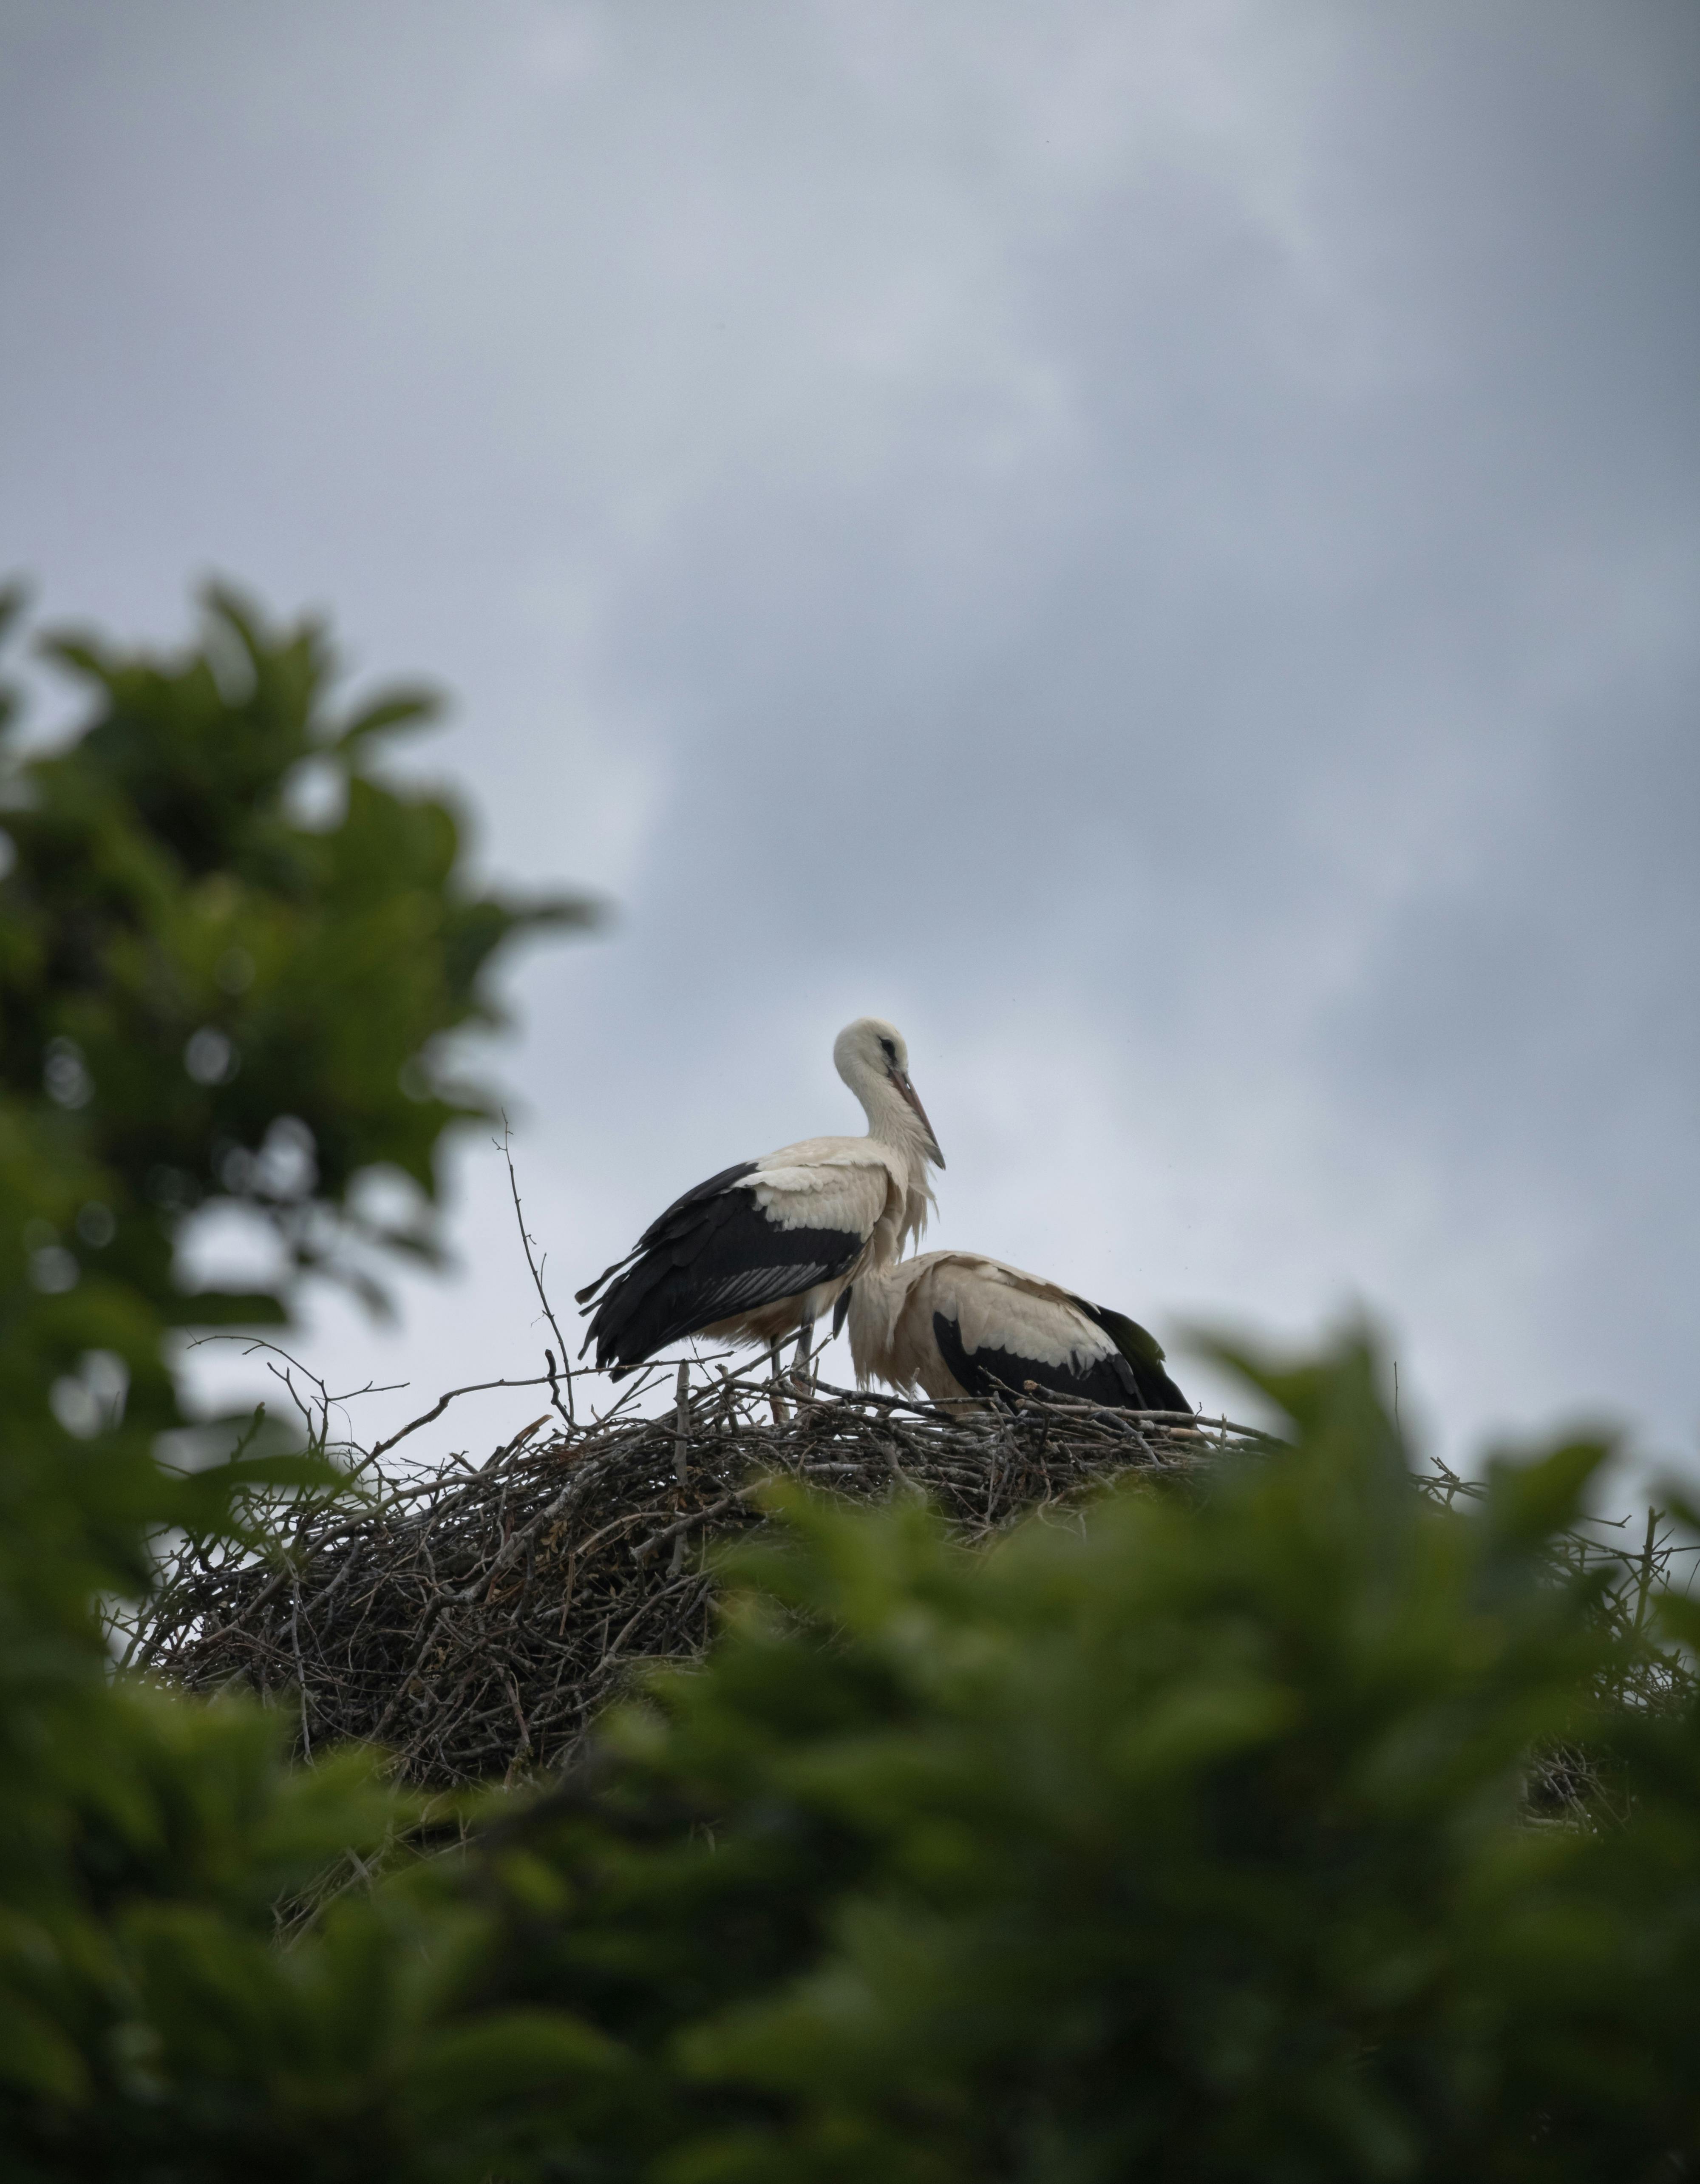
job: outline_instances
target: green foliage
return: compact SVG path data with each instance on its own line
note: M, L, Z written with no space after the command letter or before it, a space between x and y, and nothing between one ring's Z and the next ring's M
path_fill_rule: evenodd
M315 627L273 638L229 593L211 594L203 647L176 660L121 655L91 638L59 640L52 655L93 688L96 717L71 745L12 769L7 823L15 860L0 889L0 1085L20 1100L56 1107L65 1150L103 1163L115 1188L102 1264L152 1294L165 1295L159 1265L176 1217L218 1195L255 1209L272 1224L295 1264L339 1265L339 1247L373 1233L348 1199L360 1171L389 1166L432 1195L434 1148L449 1121L490 1112L488 1099L443 1084L438 1057L455 1032L499 1020L485 976L493 955L521 930L585 921L586 905L570 900L520 905L470 891L459 870L460 825L443 801L384 786L369 769L382 744L431 717L428 697L397 694L343 721L325 710L332 659ZM304 783L333 816L316 827L292 816L292 799ZM377 1232L385 1244L430 1241Z
M52 650L90 688L92 716L71 742L31 757L18 749L15 695L0 691L0 2174L214 2175L233 2143L265 2163L331 2145L329 2118L386 2096L399 2119L433 2111L438 1980L454 1986L462 1958L437 1946L469 1922L437 1920L430 1953L393 1908L329 1920L312 1948L285 1956L273 1942L276 1902L308 1888L335 1858L382 1848L410 1817L360 1760L296 1774L281 1767L273 1724L250 1709L192 1707L110 1676L100 1606L152 1580L151 1541L165 1528L242 1537L254 1490L335 1483L323 1461L250 1432L201 1430L198 1464L172 1468L160 1451L192 1440L171 1366L181 1329L281 1322L304 1270L337 1273L373 1296L375 1249L433 1251L434 1152L450 1123L491 1111L488 1095L443 1081L444 1042L499 1020L488 975L502 949L530 929L588 920L583 903L510 904L467 885L454 813L439 798L386 786L370 769L383 739L424 719L427 701L405 694L343 721L326 710L332 660L315 629L275 634L227 593L212 597L200 648L172 660L119 655L87 638ZM251 1294L187 1290L180 1277L186 1224L214 1201L241 1203L278 1242L274 1279ZM360 1186L382 1167L412 1178L421 1217L398 1236L363 1215ZM320 822L293 815L304 770L318 777Z
M64 1630L84 1633L90 1595L144 1580L149 1526L225 1522L243 1480L290 1474L257 1456L171 1479L153 1460L158 1435L184 1424L161 1335L174 1328L278 1323L304 1268L339 1272L371 1295L371 1245L432 1250L433 1152L449 1123L492 1111L488 1096L438 1083L442 1045L465 1028L499 1021L487 974L495 953L530 928L586 921L582 903L510 904L471 890L460 870L457 818L439 798L387 788L369 772L377 745L427 716L423 697L390 697L344 722L326 710L332 660L315 628L271 635L227 593L209 599L203 646L176 660L120 655L90 638L57 643L53 655L92 688L92 718L70 744L31 758L17 753L14 701L0 699L0 809L7 853L0 896L0 1397L13 1442L0 1507L6 1595ZM256 1293L186 1292L176 1275L187 1220L209 1202L237 1203L266 1223L280 1244L276 1278ZM363 1216L357 1184L381 1167L412 1178L422 1219L399 1235ZM342 816L316 827L291 818L291 798L304 769L315 772Z
M1675 1597L1628 1616L1565 1539L1606 1451L1569 1443L1446 1507L1413 1485L1362 1339L1298 1363L1233 1360L1289 1418L1288 1446L1185 1488L1131 1484L971 1555L913 1502L857 1513L776 1490L777 1534L729 1560L724 1637L703 1668L666 1674L608 1723L597 1764L538 1797L491 1799L463 1853L454 1814L422 1814L359 1753L289 1768L273 1719L248 1703L191 1703L110 1669L101 1601L146 1586L160 1528L242 1534L259 1485L326 1485L323 1463L260 1443L187 1472L160 1461L183 1425L169 1345L183 1327L282 1315L306 1268L371 1281L360 1178L381 1164L412 1176L428 1206L440 1133L482 1097L443 1083L442 1040L493 1017L487 972L505 939L579 907L510 905L467 891L447 808L379 781L367 755L420 712L412 699L332 720L321 641L274 632L221 599L197 653L162 665L80 643L59 656L93 685L92 723L67 749L8 766L0 938L0 2179L560 2180L560 2184L1095 2184L1107 2179L1640 2181L1691 2175L1700 2152L1700 1722L1688 1679L1656 1667L1651 1631L1694 1646L1700 1617ZM259 1296L187 1295L177 1279L185 1223L218 1197L248 1205L279 1240L276 1279ZM1557 1821L1530 1800L1531 1754L1585 1745L1610 1794ZM293 785L304 766L330 781L326 823L307 824Z
M629 2044L628 2173L694 2184L716 2180L1214 2179L1639 2178L1700 2143L1700 2049L1691 2001L1700 1965L1700 1727L1691 1706L1654 1718L1602 1700L1634 1645L1602 1608L1602 1575L1567 1574L1549 1550L1605 1452L1566 1446L1527 1469L1497 1471L1480 1507L1450 1513L1413 1490L1364 1349L1353 1341L1297 1370L1248 1369L1293 1420L1289 1452L1223 1474L1196 1502L1145 1485L1112 1493L1081 1526L1030 1522L984 1561L965 1557L917 1507L851 1515L785 1492L789 1539L736 1558L745 1591L705 1671L673 1675L608 1728L617 1760L592 1798L545 1805L495 1850L532 1997L577 2010ZM1524 1799L1530 1749L1579 1736L1612 1747L1630 1816L1619 1825L1538 1825Z

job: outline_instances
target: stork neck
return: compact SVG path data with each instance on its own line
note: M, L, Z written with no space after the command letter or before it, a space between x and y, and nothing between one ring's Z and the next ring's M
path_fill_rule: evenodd
M854 1088L868 1118L868 1136L904 1153L913 1175L924 1178L927 1162L927 1136L913 1110L885 1078L877 1076Z

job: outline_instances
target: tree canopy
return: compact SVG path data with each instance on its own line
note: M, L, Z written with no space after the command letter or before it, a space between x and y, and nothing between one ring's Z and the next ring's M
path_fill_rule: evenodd
M36 755L4 743L0 987L0 2176L173 2184L230 2177L752 2184L1098 2184L1113 2180L1666 2180L1700 2160L1700 1713L1686 1666L1700 1615L1676 1588L1623 1589L1566 1542L1612 1451L1591 1440L1488 1463L1480 1491L1445 1507L1413 1479L1369 1337L1349 1333L1308 1359L1231 1358L1285 1422L1282 1446L1177 1484L1134 1482L969 1552L913 1496L870 1512L776 1488L777 1532L727 1563L723 1630L704 1665L655 1675L606 1719L594 1758L557 1779L432 1808L396 1790L370 1750L288 1763L277 1717L237 1696L200 1701L113 1668L102 1607L147 1591L167 1531L290 1551L254 1514L256 1492L336 1485L323 1455L191 1418L173 1366L183 1329L283 1323L309 1273L376 1294L387 1251L430 1255L443 1134L494 1096L462 1078L465 1033L499 1020L495 971L527 933L588 923L585 902L507 900L468 882L455 810L380 774L374 755L426 713L416 694L336 714L326 643L215 594L193 648L160 660L82 638L55 648L90 706L78 733ZM219 1199L246 1206L277 1240L274 1279L241 1296L185 1288L187 1224ZM365 1213L360 1179L386 1167L412 1179L420 1218L393 1234ZM1557 1810L1541 1802L1536 1758L1585 1752L1589 1794ZM326 1869L352 1857L367 1883L317 1902Z

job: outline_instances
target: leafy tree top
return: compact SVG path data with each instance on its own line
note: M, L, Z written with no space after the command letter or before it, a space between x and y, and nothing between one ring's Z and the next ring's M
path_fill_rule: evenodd
M0 886L0 1089L53 1117L64 1154L107 1171L105 1208L60 1240L81 1261L94 1249L175 1318L230 1310L173 1300L164 1259L183 1216L214 1199L237 1200L265 1217L287 1249L270 1308L243 1300L241 1314L274 1318L295 1271L307 1265L340 1273L378 1300L365 1245L432 1253L432 1222L385 1230L361 1214L350 1190L363 1170L395 1168L434 1200L437 1150L449 1123L492 1112L492 1095L452 1076L450 1047L460 1032L502 1022L490 975L500 954L527 933L588 924L594 909L577 895L527 902L475 888L465 872L462 817L441 794L399 787L374 769L386 745L429 722L435 701L421 691L392 691L347 717L331 708L335 658L317 625L275 632L228 590L208 593L200 644L172 657L121 653L91 637L58 638L47 651L91 692L91 718L69 743L41 756L19 754L14 727L0 743L0 799L14 856ZM325 814L316 823L301 810L305 789Z

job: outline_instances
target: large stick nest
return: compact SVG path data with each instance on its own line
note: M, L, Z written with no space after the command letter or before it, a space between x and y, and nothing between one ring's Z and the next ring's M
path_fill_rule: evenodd
M1248 1428L1027 1399L1013 1412L928 1406L833 1390L797 1391L723 1374L658 1417L540 1419L474 1469L460 1457L408 1471L370 1456L356 1467L357 1501L332 1496L290 1513L281 1550L266 1557L185 1545L135 1633L131 1661L202 1693L245 1685L291 1711L301 1756L329 1741L358 1737L388 1747L400 1776L430 1789L504 1780L561 1763L638 1663L700 1656L711 1633L716 1580L702 1553L711 1541L767 1522L758 1497L766 1479L794 1479L860 1502L922 1494L972 1543L1034 1508L1065 1505L1113 1475L1194 1471L1229 1450L1268 1443Z

